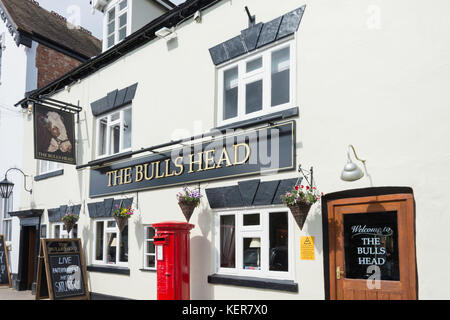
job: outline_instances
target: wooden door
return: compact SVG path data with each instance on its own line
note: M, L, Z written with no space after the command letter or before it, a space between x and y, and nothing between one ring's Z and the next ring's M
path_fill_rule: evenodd
M32 289L32 285L34 280L34 271L36 256L35 252L36 244L36 231L35 227L28 227L28 251L27 272L27 289L30 290Z
M378 300L417 299L414 218L414 207L412 194L393 194L389 195L341 199L328 202L328 218L330 250L330 299L359 300Z

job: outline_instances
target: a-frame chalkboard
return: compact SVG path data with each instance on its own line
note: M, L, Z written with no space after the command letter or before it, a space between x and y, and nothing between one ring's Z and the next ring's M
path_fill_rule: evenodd
M9 263L7 251L7 248L4 235L0 233L0 286L7 286L11 287L11 277L9 267Z
M85 260L80 239L41 239L40 245L38 266L37 273L36 300L48 298L52 300L81 300L90 299L87 280Z

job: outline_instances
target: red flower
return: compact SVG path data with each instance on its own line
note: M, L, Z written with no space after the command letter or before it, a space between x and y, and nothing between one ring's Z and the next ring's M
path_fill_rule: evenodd
M306 189L309 190L311 188L308 186L306 186Z
M300 189L299 188L296 184L295 189L296 190Z
M302 184L301 186L302 190L304 187Z

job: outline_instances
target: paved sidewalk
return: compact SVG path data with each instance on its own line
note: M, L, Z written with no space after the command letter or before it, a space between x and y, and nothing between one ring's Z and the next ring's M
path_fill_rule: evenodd
M35 296L31 294L31 290L25 291L18 291L11 288L5 287L1 286L3 287L0 287L0 300L35 300Z

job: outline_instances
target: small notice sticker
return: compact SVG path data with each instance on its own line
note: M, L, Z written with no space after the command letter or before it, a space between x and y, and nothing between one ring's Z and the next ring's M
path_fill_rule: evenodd
M302 236L301 239L301 260L315 260L315 255L314 240L314 236Z

